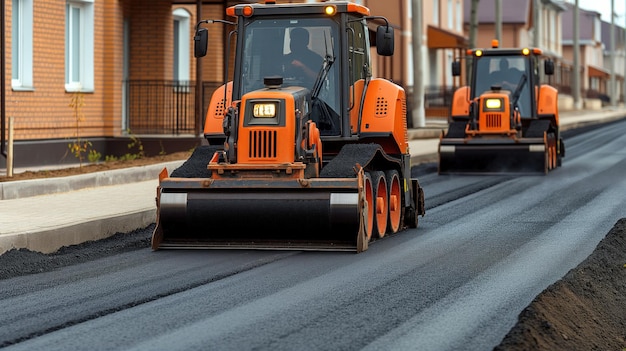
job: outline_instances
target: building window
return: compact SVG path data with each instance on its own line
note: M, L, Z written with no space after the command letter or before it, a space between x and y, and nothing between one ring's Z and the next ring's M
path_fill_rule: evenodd
M190 15L185 9L178 9L173 12L174 23L173 28L174 32L173 37L173 79L181 84L187 84L190 78Z
M33 90L33 85L32 62L33 50L32 52L33 32L33 0L12 0L12 55L11 59L12 73L12 88L15 90Z
M94 56L94 17L93 0L88 0L80 1L68 1L66 4L66 22L65 45L65 90L71 92L79 91L86 92L93 91L94 87L94 70L93 66Z

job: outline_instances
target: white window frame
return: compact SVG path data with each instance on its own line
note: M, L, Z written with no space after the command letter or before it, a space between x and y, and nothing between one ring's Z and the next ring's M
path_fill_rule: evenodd
M448 0L447 3L447 28L449 29L453 29L454 27L454 9L452 0Z
M547 10L547 14L549 19L550 19L549 30L550 33L547 37L549 43L549 48L553 49L553 48L557 47L554 45L558 34L557 31L557 21L558 15L556 11Z
M593 36L594 36L593 40L597 42L601 42L602 41L601 36L601 21L600 16L598 16L594 18L594 23L593 21L594 27L594 31Z
M189 82L190 78L190 14L185 10L180 8L173 11L174 27L174 33L177 33L173 50L173 79L179 82Z
M65 59L65 89L69 92L93 92L94 86L94 0L72 0L66 2ZM78 15L77 21L72 15Z
M11 82L13 90L33 90L33 0L12 0L12 7L12 78Z
M456 4L455 15L456 13L455 28L458 32L462 32L463 22L463 16L462 5L460 0L458 0Z

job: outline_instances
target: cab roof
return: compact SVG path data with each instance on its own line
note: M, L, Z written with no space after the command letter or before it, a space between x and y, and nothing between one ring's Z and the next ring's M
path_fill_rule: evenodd
M538 48L500 48L499 41L495 38L492 42L492 48L482 48L468 49L466 53L469 56L474 56L478 57L483 56L539 56L543 55L543 51Z
M467 49L467 55L475 57L490 56L542 56L543 54L542 49L532 48L509 48L505 49L497 48L487 48L483 49L480 48L476 49Z
M300 3L278 4L273 1L267 0L261 3L251 4L240 4L228 7L226 11L227 15L234 17L242 16L246 17L259 16L286 15L298 15L321 14L333 15L337 13L351 13L366 16L370 16L370 11L367 7L354 3L346 1L331 1L316 3ZM327 12L330 7L331 13Z

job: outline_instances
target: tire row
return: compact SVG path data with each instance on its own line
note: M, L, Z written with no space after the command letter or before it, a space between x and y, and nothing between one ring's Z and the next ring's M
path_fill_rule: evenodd
M388 170L386 171L377 171L365 172L365 196L367 204L367 215L365 228L367 240L383 238L385 235L397 233L400 230L404 215L402 203L402 189L399 174L397 170Z

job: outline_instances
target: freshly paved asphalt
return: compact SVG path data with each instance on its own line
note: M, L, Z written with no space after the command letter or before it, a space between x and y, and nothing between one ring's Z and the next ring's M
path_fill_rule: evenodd
M0 254L12 249L24 248L45 253L51 253L62 247L104 238L119 232L127 232L148 226L156 221L156 190L158 183L158 174L165 166L170 172L182 164L184 160L179 161L140 167L59 178L5 182L0 183ZM411 159L414 165L423 161L436 159L441 131L448 127L445 122L432 121L427 123L426 127L409 130ZM582 124L599 123L626 117L626 108L612 108L609 109L560 112L561 129L565 130L578 127Z

